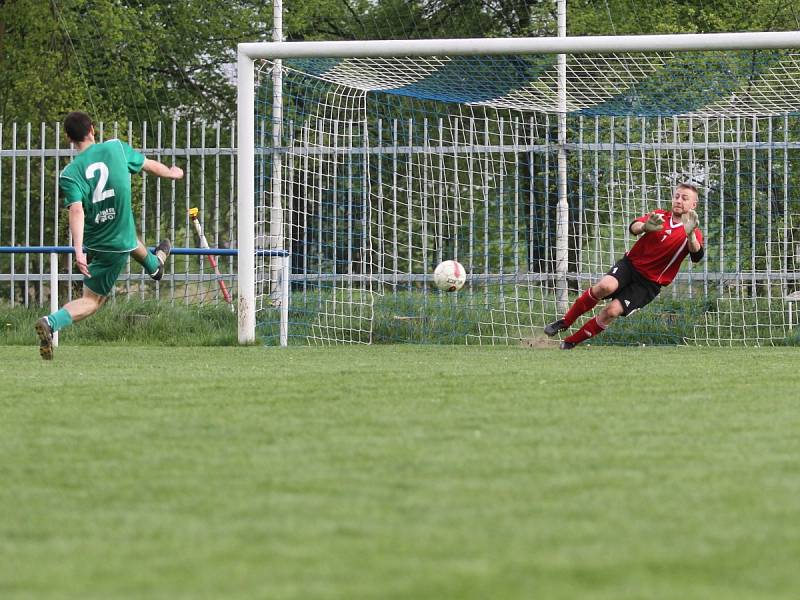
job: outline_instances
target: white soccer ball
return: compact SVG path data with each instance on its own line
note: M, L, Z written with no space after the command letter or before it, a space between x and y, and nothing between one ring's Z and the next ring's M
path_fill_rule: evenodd
M466 281L466 273L462 265L458 262L454 260L448 260L440 263L436 268L433 275L433 280L436 287L442 291L453 292L460 290L464 285Z

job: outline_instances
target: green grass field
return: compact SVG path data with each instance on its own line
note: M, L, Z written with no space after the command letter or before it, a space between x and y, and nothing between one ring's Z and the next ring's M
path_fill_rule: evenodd
M0 599L24 599L506 598L796 598L800 584L800 410L797 349L583 348L568 353L545 349L408 346L318 348L66 346L58 349L55 362L43 363L32 345L0 348Z

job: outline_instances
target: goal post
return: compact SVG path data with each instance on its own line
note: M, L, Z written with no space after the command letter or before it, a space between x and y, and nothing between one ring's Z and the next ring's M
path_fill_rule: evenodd
M314 304L313 317L297 329L303 343L363 343L394 339L375 323L380 319L412 331L411 342L444 319L474 319L478 330L458 330L449 341L492 343L517 342L566 305L568 296L603 271L630 241L621 221L663 204L669 176L702 174L704 225L729 244L685 277L687 297L706 296L714 306L670 341L706 343L746 341L755 318L753 343L770 343L788 331L772 307L775 284L792 293L797 208L786 194L781 207L774 197L781 184L776 166L785 170L786 187L794 178L790 156L796 149L790 126L778 121L800 110L799 32L743 33L542 38L243 43L238 46L238 129L239 342L255 341L259 309L279 320L277 343L287 345L294 318ZM709 90L706 104L696 98L680 108L646 104L658 94L652 73L676 73L687 66L668 53L774 52L763 70L740 74L761 96L743 94L709 66L684 76L704 81ZM426 280L437 260L463 257L470 275L468 300L427 295ZM280 110L273 103L260 113L258 94L269 94L275 61L294 87L283 93ZM381 317L374 301L390 289L394 308ZM767 236L740 226L745 215L757 227L771 227ZM550 77L548 62L528 58L564 55ZM768 98L774 80L781 80L778 102ZM762 186L771 211L761 219ZM407 308L419 294L424 311ZM770 151L762 157L763 135L770 137ZM368 94L384 94L379 104L370 105ZM470 71L476 91L466 91ZM752 154L751 168L744 172L747 152ZM486 82L500 70L492 91ZM446 105L419 117L435 103ZM517 70L516 82L501 78ZM268 294L257 291L266 279ZM558 205L549 204L551 187Z
M237 269L238 295L238 339L240 344L254 343L256 322L255 311L255 110L255 83L254 58L240 47L237 59L237 145L238 149L237 172L237 242L238 246Z

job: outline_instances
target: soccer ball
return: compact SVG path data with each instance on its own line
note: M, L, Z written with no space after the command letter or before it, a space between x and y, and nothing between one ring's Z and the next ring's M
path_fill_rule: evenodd
M460 290L464 286L466 279L466 273L462 265L458 262L454 260L447 260L439 264L436 268L433 275L433 280L436 287L442 291L453 292Z

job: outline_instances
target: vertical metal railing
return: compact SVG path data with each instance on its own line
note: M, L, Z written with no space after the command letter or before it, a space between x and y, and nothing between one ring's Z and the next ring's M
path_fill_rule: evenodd
M338 122L327 135L310 121L291 122L283 138L291 149L293 162L285 163L285 191L293 204L284 232L296 238L291 261L304 295L328 277L356 289L368 273L394 285L392 291L423 290L436 261L456 256L473 276L466 291L489 308L508 288L490 286L498 283L535 282L554 293L557 213L555 189L557 158L552 117L511 113L489 118L486 113L446 119L405 118L380 121L373 136L362 122ZM791 192L799 177L790 158L800 148L795 117L614 118L581 116L569 122L570 265L567 274L571 294L604 271L634 242L626 230L629 220L656 206L669 207L669 175L695 162L715 176L703 191L700 215L708 249L703 264L682 271L688 297L713 296L723 292L768 299L797 290L794 278L799 207ZM186 210L198 205L211 245L235 245L233 125L173 122L99 125L98 134L120 136L150 157L185 167L185 180L169 183L145 176L136 186L138 232L149 245L166 235L178 245L195 245ZM74 154L57 125L0 123L0 245L70 244L61 210L57 176ZM10 304L46 303L49 291L48 256L4 256L0 256L0 296ZM194 257L169 261L168 284L149 284L135 264L122 280L120 290L143 299L151 285L157 294L188 303L193 282L213 273ZM80 281L69 260L61 259L62 280ZM234 258L219 260L224 276L233 281ZM263 189L269 192L269 161L260 162ZM206 293L207 301L220 302L220 295L212 285ZM262 148L269 137L268 123L260 129ZM269 231L270 209L259 214ZM70 299L71 285L63 293Z
M166 183L145 174L132 177L132 198L138 235L151 247L164 237L169 237L176 246L196 247L197 241L188 225L187 207L193 203L201 207L201 216L207 236L215 244L235 247L234 176L235 149L232 145L233 127L223 135L219 123L97 123L97 141L118 137L151 158L183 167L188 176L184 181ZM0 246L68 246L72 244L58 184L59 173L75 156L75 148L65 141L60 124L32 124L0 123ZM166 290L173 301L179 292L193 301L221 302L213 276L198 257L188 257L177 273L171 257L166 279L155 285L137 264L128 266L112 295L122 293L128 298L157 297ZM45 306L51 294L51 271L49 254L0 254L0 297L11 306L19 304ZM59 257L53 266L60 269L61 303L74 297L73 283L83 279L68 258ZM232 281L235 276L233 257L218 261L224 276ZM164 127L172 127L172 138L165 143ZM206 168L211 160L215 160L215 171ZM170 185L170 194L165 191L164 185ZM214 145L207 143L213 134ZM192 139L200 139L195 148Z

